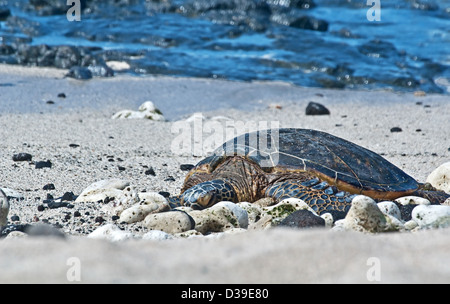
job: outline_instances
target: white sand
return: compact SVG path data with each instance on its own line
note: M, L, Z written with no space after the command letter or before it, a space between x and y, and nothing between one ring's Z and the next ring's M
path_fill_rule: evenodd
M0 65L0 186L13 189L26 196L24 201L13 201L9 216L18 215L21 223L31 223L35 217L62 224L65 232L74 234L75 218L61 223L61 212L72 212L64 208L37 212L37 205L50 193L57 197L70 190L77 195L92 182L107 178L128 179L138 190L178 192L185 175L179 168L180 164L196 162L202 158L175 154L169 148L178 134L170 132L174 121L199 110L206 116L223 115L237 121L277 121L281 127L293 127L319 129L347 139L377 152L420 181L424 181L432 170L450 159L450 97L441 95L416 96L412 94L327 90L297 87L279 83L240 83L228 81L162 77L138 78L119 76L109 79L94 79L86 82L63 78L64 71L48 69L33 69ZM283 231L236 234L220 240L199 239L170 241L159 243L136 241L115 244L78 237L63 241L50 238L33 238L0 242L1 282L67 282L67 258L79 257L82 273L80 282L194 282L198 283L247 282L367 282L368 257L377 257L381 262L381 282L450 282L450 267L445 258L450 248L447 230L373 236L349 233L336 234L328 231ZM152 100L171 121L159 122L136 120L111 120L111 115L121 109L135 109L146 100ZM51 160L53 168L37 170L30 164L12 162L12 154L26 152L33 154L33 161ZM306 116L303 111L309 101L320 102L329 108L331 116ZM41 187L52 182L57 189L45 192ZM157 176L144 175L144 171L151 165ZM401 127L403 132L391 133L391 127ZM66 98L58 98L57 94L65 92ZM267 107L277 103L281 108ZM176 181L165 181L171 175ZM68 144L78 144L75 149ZM126 167L121 172L117 166ZM113 156L114 162L108 161Z

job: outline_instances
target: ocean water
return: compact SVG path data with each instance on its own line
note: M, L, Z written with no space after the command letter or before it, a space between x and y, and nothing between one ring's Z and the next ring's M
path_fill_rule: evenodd
M64 1L40 0L0 0L0 7L10 11L10 16L0 21L0 43L18 49L17 45L77 46L105 61L126 61L131 68L118 72L136 75L165 75L218 78L242 81L265 80L284 81L303 86L354 89L385 89L397 91L423 91L431 93L449 93L450 71L450 0L382 0L378 1L354 0L314 0L310 1L280 0L188 0L128 0L82 1L79 21L69 22L66 13L70 7ZM14 52L0 53L0 62L18 64ZM313 30L305 24L304 20L323 26ZM369 20L376 16L379 20Z

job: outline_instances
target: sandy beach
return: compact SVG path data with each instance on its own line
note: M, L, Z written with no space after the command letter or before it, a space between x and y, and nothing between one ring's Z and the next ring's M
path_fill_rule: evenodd
M43 222L59 225L67 237L29 237L0 241L1 283L70 283L68 258L75 257L81 266L81 283L401 283L450 283L450 266L446 261L450 244L449 229L430 230L411 233L395 233L372 235L357 233L336 233L325 230L289 230L251 231L215 239L203 237L162 241L131 240L113 243L103 240L87 239L82 233L95 227L80 227L74 224L77 220L67 208L50 209L42 212L36 209L49 193L56 198L69 191L78 196L88 185L99 180L117 178L129 181L138 191L178 193L187 172L180 170L180 164L196 164L202 157L177 153L171 146L181 131L173 126L200 111L206 118L205 122L225 116L230 121L276 123L281 127L309 128L324 131L351 141L378 153L421 182L438 166L450 160L450 99L448 95L370 91L329 90L299 87L284 83L247 82L169 77L134 77L122 75L106 78L83 81L65 78L65 70L29 68L0 65L0 187L12 189L23 196L23 200L12 200L8 218L18 216L17 224ZM124 109L136 110L143 103L150 100L159 108L167 121L110 119L113 114ZM23 152L31 154L34 162L50 160L52 168L37 169L28 162L14 162L11 156ZM312 101L324 104L330 111L330 115L305 116L305 107ZM381 277L373 281L368 273L373 256L381 264ZM124 230L139 230L136 225L121 226ZM54 184L54 190L43 190L47 184ZM144 174L151 166L155 175ZM401 132L391 132L396 126Z

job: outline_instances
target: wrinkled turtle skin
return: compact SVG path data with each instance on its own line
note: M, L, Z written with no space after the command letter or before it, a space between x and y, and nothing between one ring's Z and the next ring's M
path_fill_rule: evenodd
M428 189L400 169L377 154L353 143L326 133L314 130L286 128L266 130L243 134L225 143L210 156L199 162L187 175L180 196L168 198L172 207L183 205L198 209L209 207L220 201L252 202L265 197L272 197L277 201L292 197L302 199L319 214L330 211L347 212L355 195L362 194L377 200L391 200L402 196L413 195L427 198L434 204L441 204L449 195L431 188Z

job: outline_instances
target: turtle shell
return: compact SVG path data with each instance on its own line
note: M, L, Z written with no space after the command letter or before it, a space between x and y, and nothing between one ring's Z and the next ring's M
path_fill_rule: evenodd
M225 143L213 152L212 156L206 158L197 165L197 169L207 166L209 173L227 157L238 155L244 157L258 165L267 173L278 174L309 172L315 175L342 190L352 193L358 193L381 199L394 198L411 193L419 187L417 181L397 167L379 155L369 150L341 138L320 131L305 129L284 128L286 129L273 129L243 134Z

